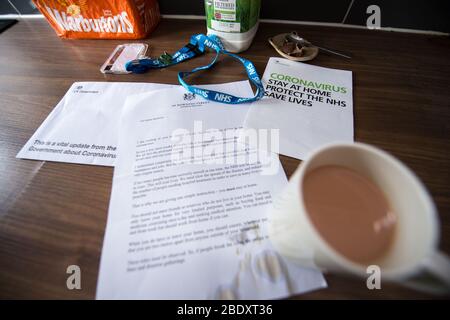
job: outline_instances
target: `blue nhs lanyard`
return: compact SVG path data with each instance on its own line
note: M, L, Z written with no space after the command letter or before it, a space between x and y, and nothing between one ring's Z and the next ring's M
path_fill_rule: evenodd
M206 99L218 102L230 104L236 104L252 102L261 99L264 94L264 89L259 76L252 62L248 60L225 50L221 42L217 36L213 35L208 36L201 34L191 36L190 42L185 46L172 55L166 53L157 59L143 58L130 61L126 64L126 70L135 73L143 73L150 69L154 69L163 68L180 63L195 57L204 53L207 48L215 50L216 54L214 58L208 65L196 68L191 71L178 73L178 80L183 87L190 92L201 96ZM217 60L221 53L229 56L241 62L244 66L250 81L256 86L256 91L254 97L247 98L239 97L225 93L212 90L208 90L191 86L184 81L184 78L194 73L211 68Z

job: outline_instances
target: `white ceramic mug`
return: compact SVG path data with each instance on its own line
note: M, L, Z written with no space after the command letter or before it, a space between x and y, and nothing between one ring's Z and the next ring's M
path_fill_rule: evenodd
M380 267L382 279L406 282L415 288L433 292L440 291L427 283L413 281L410 277L425 269L430 271L447 290L450 286L450 259L437 250L439 235L439 222L435 206L428 192L413 172L399 161L384 151L365 144L357 143L353 144L333 144L325 146L314 152L297 168L284 191L276 198L269 216L269 232L272 243L279 252L286 257L296 261L301 265L318 267L325 271L333 271L344 272L367 277L367 267L350 260L335 250L330 244L325 241L313 224L306 210L302 196L302 187L305 175L313 169L327 165L337 165L346 167L355 171L374 182L384 193L397 217L396 231L392 245L382 260L371 263Z

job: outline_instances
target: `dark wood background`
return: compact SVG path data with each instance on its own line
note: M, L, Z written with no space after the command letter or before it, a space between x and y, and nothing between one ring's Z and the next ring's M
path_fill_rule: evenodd
M365 26L369 15L366 11L369 5L378 5L381 10L381 26L422 30L430 30L450 33L450 21L448 17L450 9L450 2L446 0L358 0L326 0L304 1L280 0L261 0L262 4L261 11L261 19L268 19L321 22L330 23L341 23ZM158 0L161 13L167 15L205 15L204 0L186 1ZM37 14L38 11L30 0L11 0L7 1L0 1L0 14Z
M15 155L35 131L74 81L126 81L176 83L177 72L206 64L211 56L203 56L177 66L140 75L105 76L100 73L99 68L119 41L103 40L64 40L57 38L44 20L29 20L20 22L0 35L0 298L94 298L102 244L106 221L113 168L15 159ZM450 101L449 97L450 53L449 37L442 37L350 29L262 24L253 45L243 56L252 60L261 74L269 58L276 55L266 41L269 36L296 29L300 34L313 42L352 53L354 57L351 61L321 54L312 64L353 71L354 79L355 140L372 144L392 153L415 171L429 189L437 205L441 220L441 249L448 254L450 250L450 162L449 153ZM394 284L382 283L382 290L368 290L363 280L328 274L329 288L296 297L305 299L314 298L434 298ZM184 45L192 34L204 31L204 21L164 20L148 40L151 55L158 56L164 51L172 52ZM194 80L198 83L219 83L245 79L246 75L239 64L224 58L215 68ZM72 264L80 265L82 272L82 291L66 290L66 267ZM298 160L281 156L285 171L289 176L299 164Z

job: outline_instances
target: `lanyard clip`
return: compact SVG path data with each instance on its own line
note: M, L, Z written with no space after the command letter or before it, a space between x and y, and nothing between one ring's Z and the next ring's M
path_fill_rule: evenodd
M189 43L184 46L189 49L189 50L194 52L197 55L203 54L205 52L199 49L198 44Z
M130 61L125 64L125 67L128 72L139 73L143 73L150 69L153 65L152 60L146 57L141 58L135 59Z
M164 52L158 59L162 64L166 66L171 64L172 63L172 59L173 59L171 55L166 52Z

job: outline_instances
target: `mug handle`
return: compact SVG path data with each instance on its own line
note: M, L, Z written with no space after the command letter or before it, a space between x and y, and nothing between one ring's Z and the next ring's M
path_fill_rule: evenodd
M425 262L423 272L402 282L403 285L412 289L431 294L440 295L450 293L450 257L443 253L436 250Z

